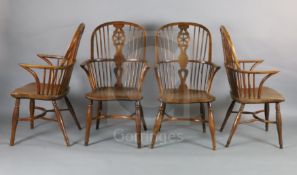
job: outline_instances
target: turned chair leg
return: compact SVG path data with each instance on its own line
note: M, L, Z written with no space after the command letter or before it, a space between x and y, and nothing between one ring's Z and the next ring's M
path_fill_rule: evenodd
M269 119L269 114L270 110L269 107L269 103L265 103L264 107L265 119L267 122ZM265 125L265 131L268 131L269 127L269 123L266 122Z
M96 130L99 129L100 122L101 118L102 110L102 101L98 101L97 107L96 122Z
M137 147L140 148L141 148L141 117L140 102L138 101L137 100L135 105L136 111L135 119L136 125L136 129L137 143Z
M53 107L54 105L54 109L56 116L56 118L59 124L61 130L63 134L64 138L65 141L67 146L70 146L69 139L67 135L63 119L60 111L55 100L53 102L52 100Z
M85 140L85 145L86 147L89 143L90 132L92 119L93 102L91 99L90 102L88 106L86 118L86 125Z
M154 147L156 141L156 137L158 133L160 130L162 121L164 117L164 115L166 104L163 102L161 102L160 108L157 116L155 120L155 124L154 126L152 139L151 144L151 148L155 148Z
M34 99L30 99L29 109L30 117L30 128L33 129L34 129L34 121L35 117L34 119L35 105L35 100Z
M230 145L231 141L232 138L237 128L240 123L240 121L241 115L244 109L245 104L241 104L240 107L239 111L235 119L230 133L226 146L227 147Z
M276 110L276 120L277 130L278 134L279 142L280 149L284 148L283 147L282 130L282 122L280 108L280 104L278 103L275 104Z
M235 105L235 101L233 100L230 105L228 109L225 117L221 127L220 130L220 132L222 132L227 122L227 121L229 118L232 112Z
M64 98L68 108L77 126L80 131L82 129L78 120L76 114L70 101L68 97L66 95Z
M11 131L10 146L13 146L14 144L16 131L19 117L20 100L18 97L15 102L15 105L12 118L12 126Z
M146 123L144 118L143 109L143 108L140 102L139 101L140 105L140 111L142 123L144 131L147 131L147 128Z
M202 123L203 132L205 133L206 131L205 116L205 108L204 103L200 103L200 112L202 120L203 120Z
M215 132L215 124L212 110L212 106L210 102L207 103L208 107L208 116L209 126L211 137L212 145L212 149L215 150L216 148Z

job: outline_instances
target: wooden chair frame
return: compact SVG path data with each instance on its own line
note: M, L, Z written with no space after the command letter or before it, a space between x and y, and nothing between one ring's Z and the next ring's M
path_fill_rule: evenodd
M96 129L99 129L99 124L102 119L125 119L134 120L136 124L137 146L141 149L141 123L142 121L144 130L147 130L144 118L141 102L142 97L141 94L143 83L145 75L149 68L147 64L145 56L146 46L146 34L145 29L141 26L130 22L118 21L113 21L102 24L95 28L91 37L91 58L82 63L81 66L86 73L92 90L91 94L99 90L107 90L108 93L114 93L115 97L112 98L106 94L99 97L90 97L86 94L86 98L90 101L88 107L86 118L86 122L85 145L87 146L89 143L91 124L92 120L96 120ZM103 101L135 101L135 112L129 115L121 115L123 114L112 115L104 114L102 110ZM95 116L92 115L93 107L93 101L97 101L98 103ZM124 91L127 89L131 89L139 95L135 97L129 95L129 91ZM129 52L135 51L134 55L129 53L125 55L124 50L127 45ZM139 49L140 46L143 50L137 53L137 48ZM125 72L130 74L128 76L124 77ZM131 66L129 70L125 65L129 65ZM124 92L119 95L116 95L117 92ZM110 30L114 27L114 31ZM110 68L112 64L114 67Z
M220 68L213 63L212 62L212 43L211 34L207 28L201 24L185 22L179 22L175 23L171 23L163 26L156 32L156 41L155 45L156 57L155 73L159 89L161 105L155 121L155 125L153 131L153 135L151 144L151 148L153 148L155 144L157 135L159 133L162 121L181 121L202 122L203 132L207 131L205 123L209 123L212 143L212 149L216 150L215 131L215 126L211 102L216 98L208 99L198 98L193 101L193 99L187 99L186 96L189 96L188 92L197 92L202 91L209 94L211 89L212 83L215 75ZM184 117L180 117L172 116L165 112L166 104L190 104L192 103L200 103L200 116L186 118ZM167 96L166 91L169 90L176 94L182 96L179 100L164 100L161 98ZM208 116L206 120L205 104L207 104ZM177 53L172 51L175 47L180 51ZM178 79L173 75L176 71L177 68ZM187 68L190 64L191 68ZM175 66L174 68L170 68L171 66ZM187 78L190 81L187 83ZM161 68L164 67L170 67L169 68ZM190 33L190 28L192 32Z
M78 27L73 37L69 47L65 56L52 55L38 54L37 56L41 59L46 62L47 65L21 64L19 65L30 73L34 77L35 82L14 90L10 95L16 99L12 119L12 125L11 134L10 145L13 146L15 142L15 137L18 121L23 121L30 122L31 129L35 128L34 127L34 121L37 119L41 119L45 120L58 122L61 129L67 146L70 146L69 139L67 135L62 116L60 111L69 110L78 128L81 129L81 127L71 103L67 96L69 89L69 84L71 77L73 67L76 61L76 57L79 45L85 26L82 22ZM21 99L30 99L29 108L30 117L19 117L20 103ZM35 100L51 101L53 105L54 109L47 109L35 105ZM66 103L67 107L66 109L60 109L58 106L56 100L64 99ZM56 114L56 118L54 119L46 117L47 112L53 112ZM38 114L35 114L35 110L42 111Z
M284 101L284 98L280 94L273 90L264 86L265 82L272 76L278 73L280 71L273 70L265 71L261 71L255 70L256 66L257 66L263 62L263 60L239 60L236 54L235 49L230 36L227 30L224 26L221 26L220 31L221 31L224 54L225 66L231 90L232 101L228 109L220 130L222 132L232 112L237 114L230 133L226 146L227 148L230 144L233 136L239 124L243 124L258 121L265 123L265 130L268 131L269 124L272 123L276 124L278 133L279 140L279 144L280 148L283 148L282 133L282 123L280 109L280 103ZM264 104L264 109L252 112L250 111L244 111L245 104ZM275 103L276 117L276 121L269 120L269 103ZM241 114L248 114L252 115L253 119L244 121L241 121ZM235 103L240 103L240 108L238 112L233 110ZM258 116L259 113L265 113L265 120ZM263 92L269 92L269 97L263 97Z

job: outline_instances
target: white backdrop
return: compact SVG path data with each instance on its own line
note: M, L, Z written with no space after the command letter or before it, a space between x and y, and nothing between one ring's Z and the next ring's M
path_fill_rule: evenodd
M213 38L213 62L223 67L223 56L219 27L222 23L228 28L232 36L240 58L261 58L266 59L262 68L267 69L276 68L282 71L267 83L284 94L287 100L282 106L283 117L290 116L288 111L295 111L297 97L296 90L297 82L296 65L297 23L296 0L250 0L246 1L230 0L185 0L181 1L167 0L152 0L148 1L132 0L119 1L113 0L53 0L49 1L43 0L1 0L0 8L0 112L10 117L14 101L9 95L10 91L32 79L29 74L16 65L22 62L37 63L36 53L63 54L77 25L81 22L85 23L86 27L78 54L78 62L71 81L71 90L70 97L73 101L80 118L84 118L86 106L86 101L83 97L84 93L90 89L85 74L78 65L89 56L90 47L89 43L91 31L98 25L104 22L115 20L131 21L144 26L148 32L148 43L147 58L151 66L154 62L154 31L163 24L178 21L189 21L203 24L211 30ZM224 68L222 67L215 78L212 91L217 98L214 107L215 113L218 118L223 117L230 102L228 86ZM146 117L153 117L159 105L157 100L158 92L152 68L146 77L144 85L144 98L143 103ZM113 110L117 109L121 111L128 109L129 104L121 104L116 108L112 106Z

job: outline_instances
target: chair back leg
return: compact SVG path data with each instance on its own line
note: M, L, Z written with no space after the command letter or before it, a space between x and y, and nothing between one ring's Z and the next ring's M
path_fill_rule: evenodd
M53 101L52 102L56 116L57 121L63 134L65 142L67 146L70 146L70 144L68 136L65 128L64 121L63 119L60 111L55 100Z
M30 99L29 109L30 117L30 128L33 129L34 129L34 121L35 117L34 119L35 105L35 100L34 99Z
M76 114L70 101L68 97L66 95L64 98L68 108L71 114L71 115L73 118L79 130L81 130L82 129L80 124L77 118Z
M136 125L136 129L137 143L137 147L140 148L141 148L141 119L140 102L138 101L136 101L136 106L135 104L136 112L135 119Z
M235 105L235 101L233 100L230 105L228 109L225 117L221 127L220 130L220 132L222 132L229 118L232 113L233 109Z
M270 111L269 107L269 103L265 103L264 106L265 120L268 121L269 119L269 113ZM265 131L268 131L269 129L269 123L267 122L265 122Z
M241 116L244 109L245 104L241 104L240 107L239 111L235 119L230 133L226 146L227 147L230 145L231 141L232 138L237 128L240 123Z

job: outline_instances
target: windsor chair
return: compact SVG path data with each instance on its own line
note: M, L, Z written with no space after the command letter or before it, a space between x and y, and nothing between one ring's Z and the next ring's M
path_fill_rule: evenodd
M80 65L86 72L92 91L85 94L85 96L89 101L89 103L86 118L86 122L85 145L88 145L89 141L91 125L92 120L96 120L96 129L99 129L100 120L109 118L118 119L127 119L134 120L136 124L137 146L141 149L141 121L145 130L147 130L143 114L143 111L141 103L142 95L141 93L143 81L148 68L145 57L146 45L146 33L143 27L133 23L120 21L103 23L95 28L91 37L91 57ZM135 101L135 112L130 115L120 115L122 114L112 115L104 114L102 110L102 103L105 101ZM97 101L97 106L96 115L92 117L93 101Z
M36 119L40 119L58 122L61 129L67 146L70 146L69 140L66 131L61 113L61 111L68 110L71 114L78 128L81 129L81 127L77 118L74 110L70 101L67 96L69 89L69 84L73 68L76 61L76 57L79 45L85 26L82 22L78 27L73 37L65 56L50 55L40 54L37 55L41 60L45 61L47 65L28 64L20 64L20 66L30 73L33 77L35 81L19 88L15 89L11 94L12 97L15 98L15 105L12 118L12 125L11 134L10 145L13 146L15 142L15 137L18 121L23 121L30 122L31 129L35 128L34 127L34 122ZM21 99L27 99L30 101L29 106L29 117L19 117L20 103ZM54 109L47 109L43 107L36 106L35 103L36 100L51 101L53 105ZM66 103L67 107L66 109L60 109L57 104L57 100L61 100L59 99L64 99ZM49 118L45 116L49 112L55 112L55 119ZM39 114L35 114L36 110L41 112Z
M162 121L181 121L202 122L203 132L205 132L205 123L208 122L210 129L212 144L212 149L216 150L215 133L215 126L212 108L212 102L216 99L210 92L213 79L219 67L212 63L212 40L210 31L202 25L196 23L180 22L178 23L171 23L163 26L157 31L155 48L156 52L156 61L155 72L160 94L159 100L161 102L159 111L156 118L152 136L151 148L153 148L155 144L157 135L160 130ZM192 104L194 103L200 103L200 116L187 118L171 116L165 112L166 104ZM206 120L205 108L205 104L207 104L208 116Z
M264 86L267 79L279 72L280 71L273 70L263 71L255 70L256 66L262 63L264 60L239 60L236 54L235 49L230 36L227 30L224 26L221 26L220 29L222 40L224 55L224 62L226 70L231 91L231 95L232 101L228 109L224 120L220 130L222 132L224 128L227 121L232 113L236 113L237 115L233 124L226 146L227 147L229 146L232 138L239 124L249 123L253 122L258 121L265 123L265 130L268 131L268 127L270 123L275 123L277 127L280 148L283 148L282 133L282 124L280 108L280 103L285 100L283 96L278 92L271 88ZM264 104L264 109L253 112L248 111L244 111L245 104ZM276 121L269 120L269 103L275 103L276 115ZM252 120L241 121L242 114L249 114L253 116ZM236 102L240 104L239 111L233 111ZM259 117L258 114L264 112L265 119Z

